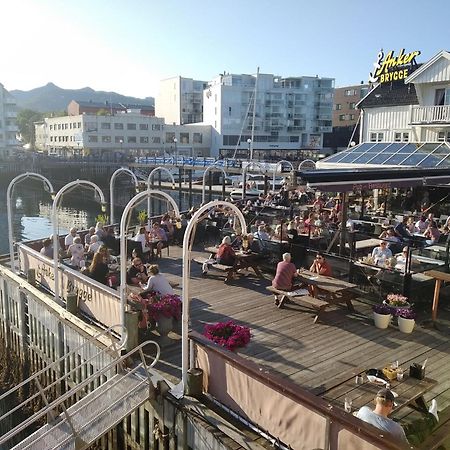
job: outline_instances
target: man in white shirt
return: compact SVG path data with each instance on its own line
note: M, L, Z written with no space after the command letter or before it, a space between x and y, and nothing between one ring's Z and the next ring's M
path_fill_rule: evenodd
M65 248L68 249L73 243L74 238L77 236L77 230L76 228L72 228L69 230L69 234L65 237Z
M376 265L380 266L384 266L386 261L390 258L392 257L392 252L387 246L387 242L385 241L381 241L379 247L375 247L372 252L372 256L374 260Z

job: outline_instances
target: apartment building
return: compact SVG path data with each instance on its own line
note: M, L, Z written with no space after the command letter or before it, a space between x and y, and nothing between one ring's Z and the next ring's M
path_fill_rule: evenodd
M19 143L16 138L18 132L17 121L17 112L16 101L12 95L7 91L0 82L0 157L10 156L18 147Z
M213 127L211 155L216 157L220 155L227 157L248 157L251 151L254 159L270 159L275 156L296 159L302 150L321 149L323 142L323 134L332 130L332 110L334 79L314 77L278 77L272 74L247 75L223 74L208 83L208 86L203 95L203 122Z
M66 156L91 154L100 156L117 153L139 156L154 155L165 155L208 156L211 143L211 127L202 125L166 125L162 118L153 117L131 112L105 116L90 114L86 114L48 118L41 122L35 124L36 146L39 150L54 154Z
M155 111L157 117L162 117L167 124L181 125L185 124L198 123L203 121L203 91L207 83L203 81L178 76L160 81L159 93L156 99Z
M334 94L333 110L332 125L334 127L354 127L357 123L359 118L360 112L356 107L360 100L367 95L369 87L368 84L362 84L335 88Z

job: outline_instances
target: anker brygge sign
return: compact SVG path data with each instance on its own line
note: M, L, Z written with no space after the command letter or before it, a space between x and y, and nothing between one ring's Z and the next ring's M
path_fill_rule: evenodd
M420 55L421 51L413 51L409 53L405 53L405 49L401 49L398 56L394 56L394 51L390 51L385 57L383 50L378 53L376 62L374 64L374 71L369 74L369 83L385 83L405 79L409 74L410 68L417 64L415 58Z

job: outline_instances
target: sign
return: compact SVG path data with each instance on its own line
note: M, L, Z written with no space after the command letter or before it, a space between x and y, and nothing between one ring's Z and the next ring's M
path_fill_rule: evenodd
M416 59L414 59L422 53L419 51L413 51L409 53L405 53L405 49L401 49L398 56L394 56L394 51L390 51L385 57L383 50L378 53L376 62L373 65L375 70L369 74L369 83L384 83L401 80L407 78L411 68L417 64Z

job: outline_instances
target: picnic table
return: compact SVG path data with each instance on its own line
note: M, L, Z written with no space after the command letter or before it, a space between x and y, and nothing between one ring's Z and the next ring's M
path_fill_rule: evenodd
M352 400L352 409L357 410L363 406L373 406L373 401L377 393L384 386L369 381L365 375L365 371L355 371L355 375L343 382L336 385L323 392L322 397L332 404L339 407L343 407L345 398ZM402 381L393 380L389 382L391 390L398 395L395 399L394 411L397 411L407 406L424 412L428 411L424 396L429 391L437 384L437 381L426 377L422 380L410 377L406 371ZM364 383L356 385L355 381L356 375L362 375Z
M212 267L220 268L218 270L223 270L228 273L224 282L228 282L233 279L235 275L238 275L240 270L251 268L259 278L264 278L259 268L259 266L262 260L261 255L250 251L238 251L235 252L236 258L235 262L233 266L225 266L218 264L212 265ZM211 247L206 247L205 251L210 254L209 259L213 259L216 254L219 247L213 246ZM201 259L197 258L196 257L195 261L200 263Z

